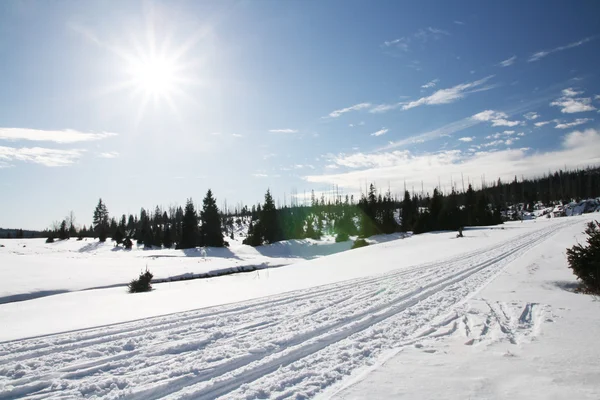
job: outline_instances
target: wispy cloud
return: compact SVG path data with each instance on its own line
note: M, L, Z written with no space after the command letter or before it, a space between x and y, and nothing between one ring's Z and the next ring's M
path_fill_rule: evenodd
M399 50L403 52L409 52L410 44L415 41L423 43L427 42L431 40L437 40L445 36L451 35L450 33L444 30L431 27L429 27L425 29L420 29L416 32L410 35L397 38L392 40L386 41L382 44L383 48L391 49L391 48Z
M500 62L497 66L506 67L513 65L515 62L517 58L517 56L513 56L509 58Z
M233 136L231 137L239 138L244 137L242 136L244 135L235 133L231 135Z
M562 46L557 47L553 49L547 50L539 51L531 55L527 62L532 62L537 61L551 54L580 46L594 39L594 37L588 37L581 40Z
M420 87L425 89L429 88L432 88L436 86L436 85L439 81L440 80L436 78L425 84Z
M16 141L18 140L39 141L49 141L57 143L69 143L95 141L118 135L115 133L108 132L94 133L86 133L73 130L43 130L23 128L0 128L0 139Z
M464 25L465 23L463 21L457 20L452 21L454 22L454 24L460 25Z
M397 102L399 103L387 104L380 104L373 107L368 111L371 113L384 113L401 107L407 103L405 102Z
M481 121L474 120L469 117L445 125L439 128L419 134L415 135L396 141L392 141L387 145L377 150L378 151L384 151L413 144L422 143L459 132L481 123Z
M402 110L406 110L423 105L434 105L451 103L463 98L469 94L494 88L495 86L491 85L485 86L481 86L494 76L492 75L473 82L460 84L450 88L437 90L433 94L405 104L402 106Z
M105 152L98 154L98 157L103 158L111 159L119 157L120 154L118 152L112 151L114 152Z
M471 118L475 120L480 121L491 122L493 127L505 126L510 127L516 126L521 124L521 121L511 121L507 119L508 115L505 113L492 110L486 110L472 116Z
M458 139L459 141L466 142L471 142L476 138L474 137L462 137Z
M535 120L539 118L541 116L535 112L530 112L525 114L522 116L528 120Z
M353 111L357 111L369 108L370 108L372 104L364 102L366 103L361 103L348 107L337 110L331 112L328 116L332 118L336 118L340 116L345 113L347 113Z
M552 122L554 121L541 121L536 123L535 122L535 127L541 127L551 123Z
M555 126L556 129L566 129L585 124L594 120L591 118L580 118L568 123L560 123Z
M390 129L383 128L379 130L370 134L370 136L380 136L386 134L389 130Z
M271 133L278 133L289 134L296 133L299 131L295 129L285 128L287 129L272 129L268 131Z
M218 136L222 134L221 132L211 132L210 134L214 136Z
M76 149L66 150L43 148L38 147L28 148L17 148L0 146L0 161L8 162L13 161L29 162L39 164L50 167L54 167L67 166L72 164L80 158L84 150Z
M488 139L497 139L513 135L516 132L513 130L505 130L507 131L500 132L494 133L496 134L489 135L484 138Z
M267 176L269 175L262 173L255 173L251 175L254 177L263 178L269 177Z
M532 151L528 148L498 149L499 146L510 146L516 143L515 139L502 140L487 146L494 151L481 151L474 147L468 151L452 150L440 152L415 154L409 151L395 151L373 154L358 153L352 154L340 154L331 158L330 163L351 170L341 173L304 176L305 181L316 183L337 184L342 188L360 190L360 182L368 181L387 186L389 181L392 190L401 190L406 182L423 183L427 191L438 185L439 178L446 183L449 190L451 178L455 180L463 173L466 180L469 176L478 182L482 172L493 179L512 180L515 175L536 176L558 167L573 167L600 164L600 131L590 129L582 132L572 132L566 135L558 150L547 152Z
M584 92L579 92L572 88L567 88L562 91L562 96L556 100L550 103L551 106L561 107L561 113L574 113L592 111L597 109L592 105L592 101L591 97L576 97Z

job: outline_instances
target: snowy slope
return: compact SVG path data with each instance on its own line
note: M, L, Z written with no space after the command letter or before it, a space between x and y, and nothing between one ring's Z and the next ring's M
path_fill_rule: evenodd
M104 287L125 285L147 267L153 272L156 280L175 279L209 273L215 275L230 271L277 267L336 253L350 249L352 242L336 243L333 237L325 237L319 241L309 239L285 241L270 245L253 248L232 240L229 248L201 248L185 250L164 249L145 250L141 247L134 246L133 250L125 250L121 247L116 247L109 241L103 243L90 239L79 241L74 239L47 244L44 239L0 240L0 265L3 281L0 285L0 304L14 301L40 297L50 294Z
M323 399L352 400L369 398L386 399L412 398L504 399L600 399L600 348L597 343L600 336L600 303L596 297L574 293L575 281L571 271L566 267L565 246L584 241L583 223L561 231L549 238L539 246L511 263L494 281L444 316L433 321L432 327L412 343L392 349L370 367L354 371L352 377L332 387L319 397Z
M465 239L451 239L449 234L434 234L372 246L258 274L254 278L244 275L159 285L155 292L139 295L126 295L113 289L71 293L0 306L0 319L17 333L2 333L3 338L20 337L56 330L44 326L70 311L95 323L95 312L112 307L112 314L138 315L150 312L159 313L169 308L157 307L169 299L190 303L183 307L221 305L124 323L4 343L0 344L0 399L27 396L31 398L100 396L139 399L172 398L208 399L305 398L335 393L342 398L373 398L367 391L374 388L367 382L364 390L348 394L344 378L356 380L356 376L399 349L418 349L418 357L432 356L428 346L467 329L459 325L466 315L469 329L484 326L468 348L478 348L489 339L507 337L522 347L545 330L544 318L555 310L531 301L490 305L488 312L482 304L470 306L487 284L501 273L501 279L528 257L543 258L547 243L559 233L565 238L559 242L562 250L582 229L586 216L509 225L506 229L483 229L468 231ZM501 287L510 290L527 291L508 277ZM59 325L69 330L79 325L63 318ZM18 327L23 315L31 315L32 324ZM553 285L551 293L565 292ZM226 305L227 299L240 302Z

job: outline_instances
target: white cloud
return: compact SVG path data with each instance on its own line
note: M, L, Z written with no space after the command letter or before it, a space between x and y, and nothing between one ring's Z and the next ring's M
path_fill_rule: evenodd
M72 164L80 158L84 150L76 149L66 150L43 148L36 147L32 148L17 148L0 146L0 161L5 162L15 161L30 162L35 163L50 167L67 166Z
M445 30L429 27L426 29L420 29L412 35L402 37L384 42L382 47L387 48L392 48L400 50L403 52L408 52L411 43L416 40L425 43L432 39L436 40L451 34Z
M452 21L454 22L454 24L460 25L464 25L464 22L457 20Z
M561 113L576 113L580 112L593 111L597 109L591 104L592 99L590 97L584 98L576 98L575 96L582 94L584 92L579 92L571 88L567 88L562 91L563 96L549 104L553 106L561 107Z
M550 123L554 121L541 121L534 124L537 127L541 127Z
M459 141L466 142L471 142L476 138L474 137L462 137L458 139Z
M502 67L507 67L513 65L517 58L517 56L513 56L509 58L500 62L498 65Z
M492 110L486 110L472 116L471 118L480 121L491 121L495 119L503 118L507 118L508 117L505 113Z
M455 180L463 173L466 181L468 177L478 182L483 173L491 181L499 179L510 181L516 176L538 176L560 167L583 167L600 164L600 131L592 129L581 132L573 132L565 136L561 146L557 150L546 152L533 152L526 148L512 149L496 149L492 151L480 151L475 147L470 151L453 150L433 153L415 154L408 151L393 151L370 154L358 153L348 155L342 154L332 157L332 163L341 167L350 168L350 171L332 174L312 175L303 177L310 183L337 184L347 190L360 190L360 182L373 182L383 187L387 187L389 183L393 191L403 190L404 182L424 183L425 188L429 191L438 184L439 177L449 189L450 178ZM513 144L515 140L507 139L511 142L501 141L487 147Z
M492 126L495 127L502 126L513 127L521 124L521 122L519 121L511 121L504 119L498 119L492 121Z
M487 86L479 87L493 77L492 75L473 82L456 85L451 88L438 90L431 95L403 105L402 109L406 110L423 105L432 105L452 103L453 102L463 98L468 94L491 89L495 86Z
M103 158L107 158L109 159L116 158L120 155L118 154L120 153L112 151L114 152L106 152L98 154L98 157Z
M539 118L541 116L535 112L530 112L525 114L522 116L528 120L535 120Z
M379 130L370 134L370 136L380 136L386 134L389 130L390 129L383 128Z
M580 118L568 123L560 123L555 126L556 129L566 129L570 128L587 123L588 122L593 121L593 119L589 118Z
M528 62L532 62L537 61L553 53L561 51L580 46L592 40L594 37L588 37L583 39L576 42L571 43L567 45L557 47L553 49L549 50L540 51L532 54L528 61Z
M223 134L220 132L212 132L209 134L216 136Z
M94 133L86 133L68 129L60 131L54 130L42 130L22 128L0 128L0 139L9 140L49 141L59 143L70 143L92 141L99 140L118 135L115 133L108 132Z
M259 173L255 173L253 174L252 175L252 176L261 178L265 177L269 177L268 176L267 174Z
M340 116L345 113L351 112L352 111L356 111L368 108L370 108L372 104L364 102L366 103L361 103L345 108L337 110L334 111L329 114L329 117L334 118L336 118Z
M468 117L445 125L439 128L426 132L408 137L395 142L391 142L386 146L380 149L380 151L392 149L405 146L412 144L421 143L456 133L467 129L480 123L481 122Z
M383 44L384 47L392 47L392 46L406 52L409 48L410 38L404 37L403 37L389 41L385 41Z
M524 132L520 132L516 135L521 137L525 136L525 133Z
M503 131L503 134L507 135L511 135L515 133L515 131L513 130L507 130Z
M562 107L561 112L564 113L573 113L590 111L597 110L591 103L591 97L583 98L576 98L575 96L581 95L584 92L577 91L572 88L567 88L561 91L563 96L551 103L552 106Z
M576 89L570 88L565 88L567 89L563 89L562 92L563 96L568 97L573 97L584 93L582 92L574 90Z
M471 118L475 120L480 121L491 122L493 127L504 126L511 127L516 126L521 124L521 121L513 121L507 120L508 116L506 113L492 110L486 110L472 116Z
M233 135L232 133L232 137L240 138L244 136L241 134L234 133Z
M289 134L296 133L299 131L295 129L285 128L287 129L272 129L268 131L271 133L278 133Z
M375 106L368 111L371 113L383 113L391 110L396 109L407 103L403 102L397 102L399 103L389 104L382 104Z
M421 86L421 88L425 88L424 89L428 88L432 88L436 86L436 85L439 81L440 80L436 78L429 82Z

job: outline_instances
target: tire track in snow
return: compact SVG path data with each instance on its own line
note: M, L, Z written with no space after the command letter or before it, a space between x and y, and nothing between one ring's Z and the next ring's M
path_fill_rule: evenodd
M289 293L240 305L231 305L170 315L147 320L21 341L0 344L5 356L0 357L0 387L15 387L0 392L0 398L31 395L66 397L81 396L92 382L108 382L116 374L125 381L123 388L91 391L92 395L118 394L127 398L158 398L166 396L197 398L213 398L226 395L247 384L279 371L282 367L313 356L389 319L411 320L406 312L446 290L494 266L501 268L511 259L524 252L570 221L522 235L501 244L443 261L368 278L358 279L308 290L302 293ZM113 354L105 348L129 339L141 342L132 351ZM11 366L35 362L48 363L47 368L31 369L23 376L11 374ZM218 354L222 345L230 354ZM72 343L82 336L88 342ZM264 348L256 348L256 342L265 344ZM100 357L89 356L94 352L102 353ZM173 337L178 335L178 341L173 345ZM323 317L316 324L315 316ZM303 325L309 329L298 330ZM193 342L186 348L185 342Z

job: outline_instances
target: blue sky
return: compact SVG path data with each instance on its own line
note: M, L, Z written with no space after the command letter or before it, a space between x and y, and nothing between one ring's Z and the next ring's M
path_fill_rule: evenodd
M290 192L327 192L336 184L341 192L359 194L367 181L400 193L404 186L430 189L440 182L446 191L461 178L474 182L540 174L558 168L583 166L600 163L600 77L600 30L597 23L599 2L458 2L352 1L76 2L8 1L0 2L0 227L44 228L73 209L80 223L89 224L97 199L102 196L112 214L137 213L140 206L183 204L188 196L200 202L208 187L213 189L220 205L257 202L269 186L278 200L290 202Z

